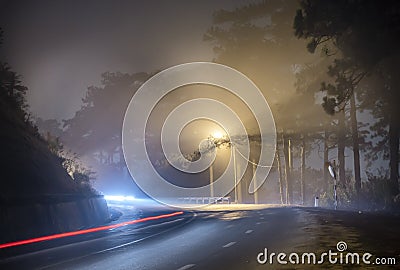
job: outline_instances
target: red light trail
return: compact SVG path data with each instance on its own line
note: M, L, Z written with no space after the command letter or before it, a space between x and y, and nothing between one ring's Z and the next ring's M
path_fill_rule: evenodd
M67 237L95 232L112 229L124 226L129 225L155 220L172 217L175 216L180 215L184 213L182 210L178 212L173 212L173 213L147 217L143 218L110 225L97 227L93 228L75 231L51 235L35 238L18 241L0 244L0 249L5 248L22 245L39 242L50 240Z

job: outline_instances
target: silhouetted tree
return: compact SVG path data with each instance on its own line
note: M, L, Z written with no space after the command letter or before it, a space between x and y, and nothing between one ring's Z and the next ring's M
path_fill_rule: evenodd
M47 139L51 136L52 137L59 138L63 135L63 131L61 127L62 123L55 119L49 119L43 120L43 119L39 117L35 119L35 124L38 128L41 135Z
M91 156L100 163L120 167L124 165L121 142L122 125L125 111L133 95L140 86L150 76L145 73L138 73L132 74L107 72L102 75L102 86L92 86L88 88L86 95L82 100L83 104L80 110L76 112L74 117L64 121L64 127L65 131L62 137L62 141L75 152L81 155Z
M302 135L309 143L309 137L303 135L308 132L303 130L305 125L301 126L301 119L311 116L321 115L315 112L314 100L297 93L294 85L297 73L303 68L302 63L317 58L300 49L306 44L301 41L294 39L291 21L299 4L293 1L261 1L256 3L245 5L232 11L222 10L215 12L213 19L213 25L205 34L204 39L212 43L217 56L215 61L234 67L247 75L259 86L270 105L276 121L279 139L278 143L283 144L277 147L283 151L283 155L278 156L288 158L294 147L290 148L284 147L290 139L293 147L301 146ZM293 202L292 190L295 179L291 177L292 168L288 162L279 162L286 165L285 175L287 184L286 190L289 196L286 198L289 203Z
M344 103L350 101L351 105L356 105L351 100L354 96L354 92L364 76L376 73L382 73L385 69L384 87L380 87L381 91L376 102L385 104L389 109L390 113L384 116L389 128L388 134L390 154L390 176L393 194L397 194L399 190L398 185L399 143L399 118L400 112L398 104L399 100L397 66L399 61L400 13L400 2L391 0L382 2L374 1L358 1L350 0L324 1L309 0L301 2L301 8L297 12L294 23L296 37L309 39L308 48L313 53L318 46L322 46L328 55L339 54L338 60L332 67L332 72L336 78L336 84L325 88L330 94L325 100L325 110L332 112L333 108L344 107ZM357 122L352 120L354 142L358 139L354 128ZM351 115L355 117L354 106L351 106ZM359 190L360 183L357 178L356 186Z
M8 63L0 62L0 94L3 101L8 103L13 109L13 113L15 113L20 117L26 122L30 121L27 111L28 106L26 102L26 93L28 88L22 84L21 77L20 75L13 71ZM0 27L0 46L2 42L3 31ZM29 127L32 128L32 126Z

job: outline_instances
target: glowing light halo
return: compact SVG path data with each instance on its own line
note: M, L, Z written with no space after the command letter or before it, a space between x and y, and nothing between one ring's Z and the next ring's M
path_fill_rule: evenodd
M275 123L270 109L267 102L261 92L253 82L243 74L236 70L224 65L207 62L192 62L171 67L156 74L142 85L131 99L125 114L122 132L122 143L125 160L129 171L138 186L149 196L162 203L175 206L175 202L169 198L190 197L207 197L209 193L209 186L190 188L179 187L172 184L161 177L152 165L148 155L145 143L145 133L147 122L151 112L159 101L167 94L175 89L186 85L201 84L216 86L227 90L242 100L250 110L257 121L260 132L261 144L259 163L267 166L257 166L255 175L249 187L249 192L253 193L263 184L270 170L275 155L276 135ZM220 181L216 179L214 188L218 188L221 196L228 194L234 187L234 181ZM264 148L264 144L269 145L268 150ZM257 178L257 186L252 182Z
M217 131L216 131L212 133L212 137L216 139L221 139L225 136L221 133L223 132Z
M228 135L233 140L234 133L245 134L246 130L238 115L222 102L207 98L198 98L187 101L181 104L177 107L169 114L164 122L161 133L161 143L164 154L170 164L177 169L183 172L190 173L198 173L208 169L210 165L214 162L216 155L215 149L211 149L211 157L207 155L201 155L198 160L190 162L188 161L186 164L190 163L190 169L183 165L178 161L184 159L179 148L179 135L187 124L193 120L204 119L212 121L216 123L223 128ZM249 143L247 137L241 144L240 148L247 157L249 154ZM229 168L233 169L233 162L232 155L228 167ZM222 175L219 179L215 180L214 185L218 185L217 181L221 180L220 178L228 176ZM181 155L176 159L172 158L177 154ZM207 105L207 110L202 109ZM172 138L172 141L168 141L168 138Z

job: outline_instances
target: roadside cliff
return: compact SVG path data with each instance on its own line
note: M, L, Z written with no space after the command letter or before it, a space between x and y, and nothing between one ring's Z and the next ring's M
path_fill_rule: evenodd
M50 151L45 140L39 136L32 124L24 119L25 115L21 110L15 109L6 94L2 92L0 98L0 147L1 151L0 160L1 167L0 182L0 243L26 238L79 229L105 223L109 218L107 203L101 195L97 195L92 189L84 188L73 180L62 166L62 160L56 155Z

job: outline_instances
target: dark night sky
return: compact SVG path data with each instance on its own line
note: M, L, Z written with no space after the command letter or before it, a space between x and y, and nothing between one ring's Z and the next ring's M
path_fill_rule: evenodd
M130 73L144 71L150 72L184 62L213 60L212 46L202 41L203 35L212 22L212 13L220 8L231 9L249 2L244 0L204 1L60 1L45 0L43 1L0 1L0 25L4 31L4 41L1 58L11 64L12 68L21 74L24 82L30 89L27 99L33 114L45 118L71 118L80 107L81 99L89 85L99 85L101 73L107 71L118 71Z
M151 72L182 63L194 61L209 61L213 59L212 45L203 41L203 35L212 24L212 12L223 8L230 10L255 1L250 0L166 1L113 1L101 0L79 1L55 1L51 0L29 1L11 1L0 0L0 26L4 31L4 43L0 51L0 59L9 62L13 69L23 76L23 81L29 88L27 97L31 112L35 115L47 119L51 118L62 119L72 118L81 105L81 99L90 85L99 85L102 73L108 71L114 72L118 71L131 73L144 71ZM365 120L366 115L359 115L360 120Z

